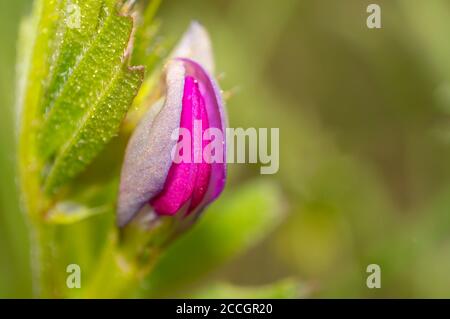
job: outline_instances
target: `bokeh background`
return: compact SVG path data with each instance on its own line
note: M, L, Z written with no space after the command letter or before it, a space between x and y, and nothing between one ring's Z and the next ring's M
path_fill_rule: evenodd
M229 98L228 105L231 127L280 127L280 171L275 175L261 177L277 184L284 200L278 203L285 212L283 220L258 243L205 274L201 280L205 282L225 281L240 286L260 286L289 278L298 282L303 297L450 297L450 39L450 2L446 0L286 0L280 1L262 0L164 1L158 16L162 24L161 36L176 39L194 18L208 27L212 37L222 86ZM0 1L0 297L31 297L31 281L27 227L19 207L14 174L14 76L17 30L21 17L30 10L31 0ZM230 165L229 191L259 176L259 165ZM380 264L382 272L382 289L366 288L366 266L372 263ZM372 2L382 7L382 29L368 29L366 8ZM244 215L246 210L236 201L233 205Z

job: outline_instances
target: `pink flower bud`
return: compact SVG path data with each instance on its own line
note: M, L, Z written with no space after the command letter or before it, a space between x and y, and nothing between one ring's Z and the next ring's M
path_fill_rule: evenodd
M177 57L169 61L165 70L165 100L151 107L134 132L128 144L122 168L118 206L118 224L123 227L146 205L150 205L156 215L169 215L198 213L222 192L226 181L225 140L226 116L220 92L215 81L199 63L185 57ZM206 138L205 131L212 128L220 130L223 134L221 157L219 161L212 161L203 155L203 151L211 141ZM191 152L181 157L190 159L182 162L174 161L173 150L177 151L181 142L189 142L192 147L182 150ZM185 135L174 138L173 134L183 130L189 132L190 141L182 141ZM196 130L195 123L201 123L201 128ZM200 143L194 141L200 133ZM191 28L200 28L196 23ZM212 64L208 61L208 68Z

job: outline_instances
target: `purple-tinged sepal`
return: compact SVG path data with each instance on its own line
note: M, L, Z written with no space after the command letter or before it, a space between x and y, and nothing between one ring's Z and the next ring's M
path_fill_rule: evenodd
M124 226L142 210L148 211L149 206L156 216L168 216L197 214L220 195L224 187L226 178L226 166L225 131L227 124L226 114L219 87L210 73L214 67L212 57L210 42L206 32L198 23L193 23L183 37L166 66L164 74L165 92L164 99L152 106L136 128L128 144L122 169L118 202L117 219L119 226ZM214 156L208 155L207 150L211 150L211 144L215 144Z

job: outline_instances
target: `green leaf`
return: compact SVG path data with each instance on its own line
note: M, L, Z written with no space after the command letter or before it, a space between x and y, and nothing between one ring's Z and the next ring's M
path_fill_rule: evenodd
M107 212L112 208L108 206L103 206L92 208L87 207L74 202L60 202L55 205L49 212L47 215L46 221L53 224L61 224L65 225L74 223L99 214Z
M44 82L48 77L56 40L57 28L61 10L63 6L63 0L35 0L31 16L23 21L21 25L18 51L20 59L17 66L18 73L17 98L18 127L19 131L18 161L20 176L20 185L26 209L29 214L39 214L45 205L40 195L39 176L41 172L42 165L38 158L36 143L37 130L42 118L40 111L40 101L45 91Z
M216 283L206 288L199 291L192 296L193 298L208 299L206 298L219 299L230 299L234 298L241 299L291 299L303 297L307 294L302 287L296 280L290 279L286 279L284 280L269 284L260 286L238 286L227 283Z
M123 119L139 89L144 77L143 68L128 67L130 47L130 38L133 26L133 18L118 13L115 7L118 1L114 0L100 1L96 0L58 1L45 0L38 3L35 16L40 16L39 29L45 34L48 30L54 37L37 35L36 45L29 48L32 63L23 64L30 76L23 86L27 98L34 100L23 103L27 118L22 120L24 140L20 143L27 146L28 151L23 152L33 157L28 161L38 160L46 193L50 194L81 172L116 134ZM71 14L78 14L79 22L74 25L67 22ZM39 68L39 57L48 63ZM26 132L31 126L36 133ZM38 136L36 144L31 136ZM34 89L32 81L39 83ZM36 150L32 151L35 143Z
M46 192L50 192L84 169L101 150L106 143L115 135L119 128L120 124L137 92L137 90L143 79L143 68L125 69L118 67L114 72L111 82L96 105L93 106L84 116L68 140L63 146L59 152L51 168L45 183Z
M54 103L46 113L39 140L40 153L46 158L53 154L72 134L85 114L92 108L96 106L111 80L111 74L117 66L121 64L128 43L132 28L132 18L121 16L114 12L107 17L96 38L93 42L78 59L80 60L71 74Z
M62 8L63 4L62 0L38 0L34 3L32 15L23 20L21 24L18 45L19 59L17 67L18 78L17 89L17 105L19 116L19 123L21 131L21 144L30 144L29 138L34 135L29 133L36 127L35 122L40 119L38 112L40 99L43 93L43 84L49 73L52 55L52 52L54 48L59 16L58 15Z
M57 34L59 35L55 50L50 72L50 78L47 85L47 89L45 93L45 99L42 105L42 112L50 108L62 87L66 82L70 75L71 71L75 66L78 58L91 40L95 37L99 24L100 12L103 2L96 0L74 0L70 1L64 1L66 19L59 19ZM67 23L71 15L74 20L79 19L79 28L78 26ZM82 14L82 18L75 15ZM76 23L76 20L71 23Z
M282 201L280 191L276 185L266 181L258 180L246 184L231 194L227 194L207 210L195 226L167 249L146 282L144 295L163 295L187 285L249 248L271 231L280 222Z
M158 54L162 51L162 47L160 47L156 36L160 26L160 23L154 21L154 17L162 1L163 0L152 0L145 9L144 13L137 22L138 26L135 37L136 41L131 60L133 64L145 65L147 70L150 71L158 60Z

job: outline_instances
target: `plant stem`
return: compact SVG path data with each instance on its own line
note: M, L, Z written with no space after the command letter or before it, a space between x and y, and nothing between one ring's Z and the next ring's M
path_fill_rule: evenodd
M112 298L129 297L136 289L141 281L142 277L148 273L152 269L159 254L155 252L147 261L146 265L140 265L138 261L138 257L135 251L131 252L123 250L118 242L116 230L111 235L100 259L95 272L89 282L86 290L85 288L79 297L86 298Z

